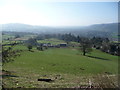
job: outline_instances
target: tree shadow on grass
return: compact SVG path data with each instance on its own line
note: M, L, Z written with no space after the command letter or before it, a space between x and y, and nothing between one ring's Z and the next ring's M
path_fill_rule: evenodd
M86 55L88 57L97 59L104 60L108 60L109 62L110 59L103 58L94 56Z
M34 52L33 50L29 50L27 51Z
M0 75L0 78L2 76L2 78L13 77L17 77L19 76L12 75Z
M12 74L10 71L7 71L3 70L1 75L0 76L0 77L4 78L11 77L17 77L19 76L13 75Z

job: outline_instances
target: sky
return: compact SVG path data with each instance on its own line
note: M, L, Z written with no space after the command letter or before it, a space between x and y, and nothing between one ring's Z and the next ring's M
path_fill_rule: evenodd
M118 22L118 2L72 2L66 2L62 1L58 2L53 1L51 2L49 1L43 2L39 0L0 0L0 24L13 23L20 23L33 25L50 26L85 26L95 24L109 23L113 23Z

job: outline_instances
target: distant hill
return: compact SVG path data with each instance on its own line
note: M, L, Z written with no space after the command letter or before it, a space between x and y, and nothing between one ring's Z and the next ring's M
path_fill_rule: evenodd
M118 23L111 23L107 24L100 24L92 25L89 27L87 28L90 28L92 30L102 31L107 32L117 32L118 30Z
M36 26L24 24L18 23L11 23L7 24L2 24L2 29L1 27L2 31L10 31L23 32L30 32L37 33L39 32L42 33L40 32L45 33L45 31L48 31L52 28L50 27L40 26Z
M85 35L89 37L96 36L103 37L107 37L113 39L119 39L117 38L118 34L118 23L109 23L107 24L97 24L85 27L77 31L76 30L72 32L74 33L77 34L80 34L84 36Z
M0 30L5 31L9 31L24 32L30 32L35 33L48 34L63 33L71 33L77 35L86 36L90 37L94 36L107 37L112 38L113 35L113 37L116 36L118 33L118 23L110 23L102 24L98 24L87 26L73 26L59 27L55 27L39 26L31 25L16 23L10 23L8 24L4 24L0 25L1 26L3 27L1 28L0 29Z

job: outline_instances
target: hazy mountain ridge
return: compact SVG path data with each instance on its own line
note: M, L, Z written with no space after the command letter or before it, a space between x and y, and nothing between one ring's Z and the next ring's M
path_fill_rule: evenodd
M25 32L39 33L42 34L50 34L63 33L61 34L66 33L71 33L76 35L89 36L87 37L91 36L95 36L106 37L110 37L113 35L111 34L117 35L118 33L118 23L114 23L100 24L96 24L88 26L73 26L59 27L55 27L41 26L31 25L16 23L12 23L8 24L4 24L0 25L2 28L1 27L2 31L10 31Z
M48 28L44 26L33 26L33 25L28 25L28 24L12 23L12 24L11 23L10 24L2 24L2 28L1 29L2 29L2 31L33 32L35 33L35 32L42 31L42 32L46 30L49 30L51 27L48 27ZM49 29L48 28L49 28Z

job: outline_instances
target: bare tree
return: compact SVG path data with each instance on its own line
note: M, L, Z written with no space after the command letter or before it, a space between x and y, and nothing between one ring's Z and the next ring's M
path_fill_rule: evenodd
M82 38L80 42L80 50L82 51L84 56L87 54L85 53L88 53L92 51L92 46L91 41L87 38Z

